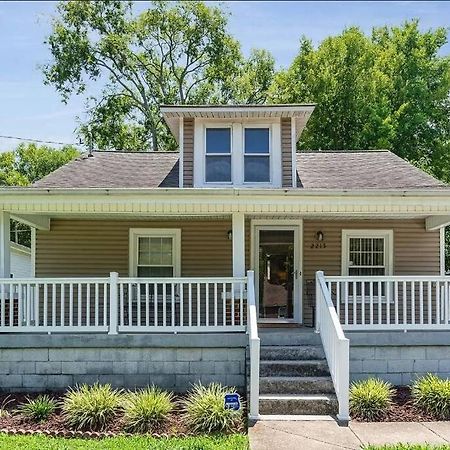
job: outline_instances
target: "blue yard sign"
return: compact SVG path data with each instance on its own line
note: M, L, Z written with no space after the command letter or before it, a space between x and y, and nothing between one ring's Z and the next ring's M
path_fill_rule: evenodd
M237 411L241 408L240 398L239 394L235 393L226 393L224 397L224 405L225 409L231 409L235 411Z

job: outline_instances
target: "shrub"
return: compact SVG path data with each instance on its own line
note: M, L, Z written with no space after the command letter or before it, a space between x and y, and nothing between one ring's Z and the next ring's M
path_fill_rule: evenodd
M29 398L28 397L25 403L21 404L18 408L18 412L28 419L32 420L34 422L43 422L47 420L52 415L55 410L56 406L56 401L52 398L46 395L40 395L33 399Z
M156 387L152 387L128 394L125 399L124 404L124 417L125 427L128 431L135 432L140 432L144 433L150 431L167 420L169 413L174 409L173 394L163 391Z
M450 380L440 378L432 374L427 374L427 375L416 380L412 387L412 394L415 404L420 408L438 418L445 419L450 419Z
M243 410L235 411L225 408L224 401L224 395L228 392L234 392L234 388L227 388L217 383L213 383L207 386L200 384L195 384L183 403L184 414L183 414L188 426L195 432L202 432L206 433L217 432L229 432L239 430L242 426Z
M9 403L10 405L13 401L13 400L9 395L7 396L6 396L0 404L0 419L5 418L10 416L10 413L8 409L7 410Z
M102 385L96 383L91 386L85 384L69 390L65 396L62 406L63 415L67 424L74 429L103 430L117 414L121 408L122 392L114 389L108 384Z
M352 416L358 418L371 421L379 419L385 415L392 402L392 398L394 394L394 390L391 384L375 378L369 378L369 379L356 382L351 385L350 390L349 402L350 410Z

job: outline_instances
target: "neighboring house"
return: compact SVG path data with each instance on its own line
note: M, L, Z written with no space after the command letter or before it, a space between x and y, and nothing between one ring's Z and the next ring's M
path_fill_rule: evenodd
M24 226L13 220L10 227L10 269L11 277L16 278L29 278L33 277L34 267L34 258L32 250L32 234L34 235L29 226Z
M443 227L450 222L450 188L387 151L296 152L296 144L315 106L306 105L163 106L162 114L179 145L179 152L142 153L94 152L64 166L28 188L1 188L0 279L0 345L2 352L0 390L59 389L78 382L108 381L115 385L132 387L155 383L172 390L186 390L192 382L216 380L250 392L250 417L271 414L337 414L342 421L348 419L348 382L374 374L403 385L417 374L433 371L450 375L450 316L448 279L444 277ZM10 216L36 228L34 283L9 280L10 262L9 245L5 245Z

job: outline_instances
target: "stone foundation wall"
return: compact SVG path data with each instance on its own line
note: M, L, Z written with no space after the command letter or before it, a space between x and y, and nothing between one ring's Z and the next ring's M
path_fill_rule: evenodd
M391 332L383 333L345 333L350 340L350 377L352 381L373 377L377 377L390 382L395 385L408 385L418 377L431 372L445 378L450 376L450 334L446 332Z
M85 343L81 342L77 335L70 344L67 336L35 336L34 348L24 347L30 337L16 336L19 342L11 341L12 336L0 336L0 392L60 390L82 383L110 383L116 387L133 389L154 384L166 389L178 392L185 392L195 382L209 383L215 381L230 386L234 386L242 392L245 388L245 347L246 339L221 335L223 341L216 335L199 338L191 335L161 336L153 342L146 341L143 336L125 336L117 336L85 337ZM7 339L9 344L5 347L1 342Z

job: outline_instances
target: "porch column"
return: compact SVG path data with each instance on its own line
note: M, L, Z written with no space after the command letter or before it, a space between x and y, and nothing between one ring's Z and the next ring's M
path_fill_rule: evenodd
M237 212L232 214L232 247L233 269L233 277L245 277L245 218L244 213Z
M0 211L0 278L10 278L11 271L10 258L10 214L4 211Z

